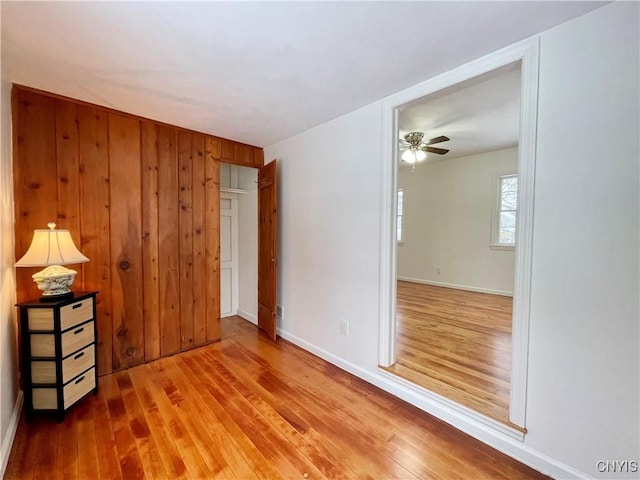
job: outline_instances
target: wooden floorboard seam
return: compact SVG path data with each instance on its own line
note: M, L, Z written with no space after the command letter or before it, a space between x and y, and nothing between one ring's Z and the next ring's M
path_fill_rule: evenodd
M441 421L280 338L274 343L258 332L255 326L235 316L223 320L223 341L99 378L99 394L86 397L71 409L62 424L46 413L37 413L30 425L21 418L5 475L5 479L210 479L391 479L537 479L548 478Z

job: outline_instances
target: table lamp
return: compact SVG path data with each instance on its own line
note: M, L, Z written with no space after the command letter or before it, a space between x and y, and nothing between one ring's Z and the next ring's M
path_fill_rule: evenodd
M31 276L39 289L43 292L41 301L51 300L52 301L73 295L70 289L75 279L77 272L62 266L63 265L82 263L90 261L76 247L71 237L69 230L56 230L56 223L48 223L49 229L35 229L31 244L25 255L16 262L15 267L47 267Z

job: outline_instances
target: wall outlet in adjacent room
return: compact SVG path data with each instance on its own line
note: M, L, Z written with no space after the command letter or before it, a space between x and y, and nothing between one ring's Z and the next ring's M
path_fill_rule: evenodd
M340 333L343 335L348 335L349 333L349 321L344 319L341 319L340 322Z
M276 305L276 317L280 319L283 319L284 312L283 307L282 305Z
M435 270L436 272L436 274L442 274L442 266L436 266Z

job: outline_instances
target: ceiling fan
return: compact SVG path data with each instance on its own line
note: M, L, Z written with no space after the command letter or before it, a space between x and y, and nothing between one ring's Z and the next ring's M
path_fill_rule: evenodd
M414 169L416 163L424 161L427 157L427 153L442 155L446 154L450 150L431 146L430 145L451 140L445 136L439 136L423 142L424 132L411 132L404 135L404 140L400 138L400 150L405 150L401 157L402 161L412 165Z

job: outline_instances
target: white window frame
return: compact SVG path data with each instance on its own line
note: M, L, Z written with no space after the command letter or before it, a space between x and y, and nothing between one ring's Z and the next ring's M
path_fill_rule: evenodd
M502 201L502 190L501 186L503 178L510 177L519 177L516 171L500 172L494 176L493 185L494 196L491 224L491 229L490 248L496 250L515 250L515 247L517 240L513 243L501 243L499 234L500 224L500 217ZM518 211L516 207L516 221L517 223ZM516 234L517 232L517 224L516 226Z

